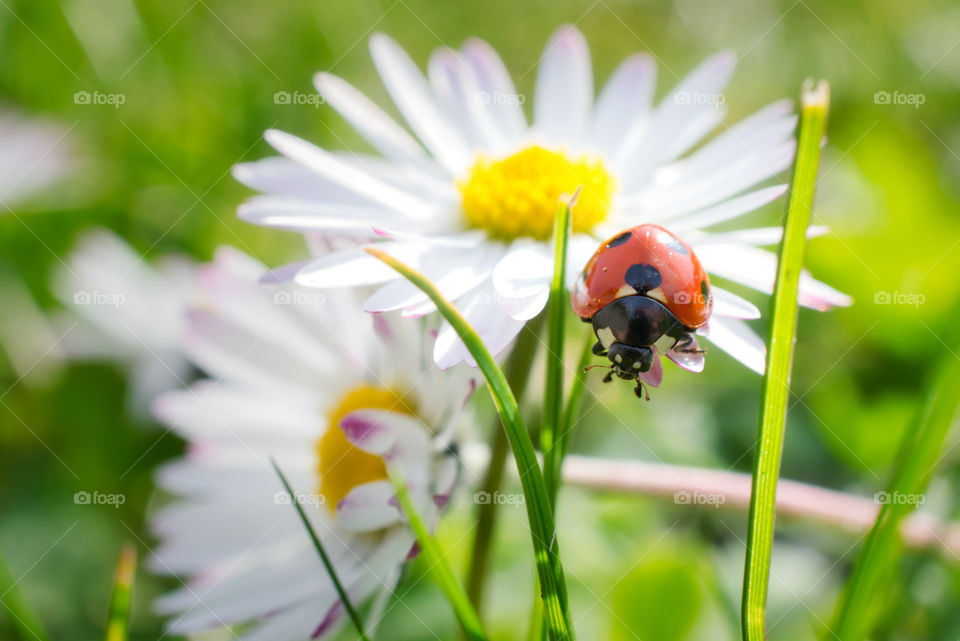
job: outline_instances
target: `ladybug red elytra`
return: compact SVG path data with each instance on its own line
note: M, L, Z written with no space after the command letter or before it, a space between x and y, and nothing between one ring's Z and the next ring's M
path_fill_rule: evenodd
M593 349L595 354L608 357L612 363L605 381L610 381L614 375L626 380L636 380L635 395L649 397L643 386L644 381L655 386L659 384L659 378L651 379L651 367L660 373L659 355L664 355L688 369L702 368L703 356L693 332L707 324L712 310L709 277L690 247L674 234L656 224L643 224L622 232L602 244L589 261L577 281L571 296L573 309L584 321L592 324L598 340Z

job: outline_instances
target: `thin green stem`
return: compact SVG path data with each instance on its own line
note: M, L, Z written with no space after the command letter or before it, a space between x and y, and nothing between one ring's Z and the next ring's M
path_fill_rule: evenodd
M369 641L362 622L356 609L350 600L346 591L340 581L326 551L290 485L286 477L280 469L275 460L271 459L271 464L279 477L307 532L333 584L338 596L355 628L361 641Z
M771 302L771 317L766 369L762 385L762 406L754 461L742 600L741 619L744 641L760 641L764 639L765 613L774 530L776 491L782 453L797 316L799 280L806 244L806 233L811 215L821 144L825 129L829 95L827 83L821 81L815 88L809 81L802 92L800 125L797 151L784 226L784 236L780 246L775 287Z
M132 592L136 566L136 548L131 544L127 544L122 549L115 573L114 584L108 615L107 628L105 637L106 641L127 641Z
M573 639L574 635L567 605L567 593L553 516L543 477L530 436L525 427L517 402L503 373L477 333L466 320L426 277L382 251L369 246L366 251L397 271L426 294L457 333L476 361L485 378L504 426L516 463L524 495L537 568L542 588L541 592L549 636L552 640Z
M476 524L473 546L467 578L467 593L476 609L482 612L488 565L498 513L498 504L494 501L476 503ZM522 398L525 392L539 342L538 333L543 317L539 316L523 327L505 366L505 376L516 398ZM509 447L509 443L497 417L491 431L490 461L479 490L492 497L501 488Z
M391 475L392 481L396 489L398 501L418 541L422 555L428 567L428 571L441 588L451 604L467 638L473 641L487 641L487 636L483 629L481 622L466 593L455 576L436 540L430 533L409 495L407 486L398 470L392 470Z
M906 432L899 450L895 469L886 491L878 495L882 502L882 507L855 564L838 606L834 633L839 641L857 641L870 637L888 579L892 578L899 562L902 545L901 523L917 506L940 459L946 437L957 416L960 399L960 362L955 353L960 347L960 336L956 336L941 359L933 385L913 426Z
M555 509L556 497L559 489L562 452L557 443L558 433L563 434L558 425L561 418L561 409L563 405L563 372L564 328L568 303L565 286L567 249L571 223L571 211L580 189L567 201L561 199L556 214L554 233L554 271L548 303L548 348L546 358L546 374L542 423L540 433L540 443L544 461L544 476L551 507Z
M572 383L561 423L561 431L558 438L558 444L560 451L560 464L557 471L562 474L562 463L568 451L570 435L580 413L580 409L586 382L585 369L591 360L592 352L593 338L591 334L583 347L577 367L576 374Z

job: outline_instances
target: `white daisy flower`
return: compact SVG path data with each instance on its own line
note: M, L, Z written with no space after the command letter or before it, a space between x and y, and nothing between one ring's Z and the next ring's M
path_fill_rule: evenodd
M182 635L226 625L241 626L240 639L278 641L325 638L344 623L346 616L332 583L268 459L274 457L295 490L353 602L392 591L402 564L415 550L415 538L403 520L387 470L397 465L424 519L433 523L455 485L458 469L451 440L461 410L473 387L466 368L444 373L433 364L418 323L390 323L388 317L365 314L351 293L293 289L268 290L257 284L266 269L238 250L224 249L197 276L206 304L190 311L184 347L194 363L210 376L188 389L168 392L155 401L155 414L189 442L186 457L163 466L157 484L179 498L153 515L151 528L161 541L151 566L157 571L191 577L184 587L157 600L156 609L169 617L169 632Z
M66 128L54 123L25 117L10 110L1 110L0 115L0 190L0 215L8 214L8 208L42 190L63 176L70 169L69 144L66 138Z
M53 277L52 290L69 312L56 320L62 331L60 345L68 358L76 361L107 360L122 363L128 370L131 383L130 402L132 410L145 414L151 400L159 393L182 385L191 377L191 367L182 349L184 327L183 316L188 302L196 291L192 284L194 265L190 259L177 255L167 255L151 264L121 238L104 229L94 229L80 237Z
M519 96L502 61L484 41L469 39L460 50L439 49L430 57L427 79L400 46L382 33L370 39L373 61L389 93L415 138L353 87L334 75L320 72L314 80L319 93L379 152L378 156L328 151L284 132L269 130L264 137L282 156L236 166L237 179L262 193L240 206L240 218L258 224L307 233L333 232L369 238L374 231L381 248L423 272L460 308L494 353L503 349L546 304L553 267L550 238L558 197L583 187L574 211L568 270L572 281L601 241L640 223L658 223L683 236L711 274L769 294L774 283L776 255L758 246L777 243L780 229L709 233L703 230L747 213L783 195L786 185L757 187L791 165L796 121L788 101L776 102L696 147L725 117L724 89L736 63L732 53L724 51L703 62L657 103L653 102L656 68L649 54L633 54L618 68L595 99L588 46L578 29L565 25L554 34L543 52L536 81L532 124L528 124ZM295 281L308 287L382 285L363 305L368 312L400 310L406 318L435 311L426 297L360 248L308 260L295 270ZM714 286L715 304L709 340L755 370L763 367L763 343L742 319L759 318L758 308L730 291ZM846 296L804 274L801 284L801 303L819 309L850 303ZM451 327L445 323L435 344L434 358L443 368L471 358Z

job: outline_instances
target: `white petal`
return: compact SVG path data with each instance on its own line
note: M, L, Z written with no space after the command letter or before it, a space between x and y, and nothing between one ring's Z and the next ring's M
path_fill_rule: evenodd
M485 105L490 101L477 84L473 72L458 52L445 48L439 48L433 53L429 62L429 73L430 81L452 119L459 123L459 129L475 148L502 154L509 146Z
M437 106L423 76L403 49L394 41L382 33L376 33L371 37L370 46L375 65L388 91L409 125L439 163L454 175L459 175L472 159L464 140Z
M643 126L650 113L656 80L656 66L651 56L645 53L640 53L627 58L613 74L598 97L593 116L593 125L590 145L604 157L614 157L623 141L631 136L629 132L635 127L639 128Z
M472 70L479 86L487 95L488 110L502 132L505 139L509 141L517 141L526 133L527 125L522 107L523 97L517 93L509 73L497 53L485 42L474 37L465 42L462 48L465 57Z
M745 245L718 245L708 244L695 246L695 251L706 269L710 272L766 293L772 293L776 274L776 255L765 250ZM800 276L799 304L824 311L832 306L849 306L853 301L850 297L815 279L804 269Z
M727 221L754 210L782 196L788 190L788 185L774 185L731 199L712 207L678 219L670 221L669 225L671 230L677 233L685 232L692 229L701 229ZM662 219L667 221L670 217L667 211Z
M524 321L511 318L497 302L497 297L492 285L488 283L473 292L461 310L467 320L479 334L484 343L493 355L498 354L513 340L523 327ZM434 348L434 360L443 369L447 369L462 361L475 366L475 362L451 326L445 322L438 335Z
M303 232L323 231L356 232L363 231L369 236L374 225L387 225L397 220L396 216L372 206L363 206L341 205L319 201L308 201L285 197L271 196L258 196L249 199L238 207L237 216L246 222L285 230ZM410 225L409 221L403 221L403 225Z
M712 343L757 373L763 374L765 367L765 346L763 342L745 322L736 319L716 316L709 321L709 328L706 338Z
M268 130L265 134L266 141L283 155L309 168L318 174L374 202L404 214L414 219L429 218L434 209L432 205L375 178L339 160L332 154L304 140L277 130Z
M593 95L591 62L588 46L582 34L573 26L568 25L559 28L551 37L546 46L540 64L537 77L534 110L534 125L537 136L546 142L554 144L572 144L578 142L588 123Z
M360 248L337 252L311 261L296 273L296 282L307 287L348 287L381 283L400 277L396 271ZM411 266L419 267L420 258L433 249L428 245L418 244L382 243L377 246Z
M396 492L391 482L387 480L383 480L363 484L355 487L339 502L336 508L338 525L349 531L358 532L369 532L379 530L399 522L402 516L400 511L395 502Z
M723 244L730 245L741 244L758 246L779 244L783 237L783 227L766 227L738 230L711 234L695 242L697 246L704 244ZM805 232L808 239L822 236L829 232L829 228L822 225L810 225Z
M319 73L313 78L316 88L329 104L335 108L345 119L379 151L386 156L401 161L423 164L427 161L426 155L414 139L362 93L337 76L327 73Z
M672 349L667 352L666 356L677 365L694 373L699 373L703 371L705 364L705 357L696 338L694 336L692 345L688 345L686 350L682 350Z
M645 372L638 372L637 377L648 385L655 388L659 387L662 381L664 372L661 358L659 353L654 348L654 355L652 364L650 369Z
M760 318L761 314L758 308L749 301L733 293L719 287L715 285L711 285L710 289L713 296L713 313L734 318L745 319L753 319Z

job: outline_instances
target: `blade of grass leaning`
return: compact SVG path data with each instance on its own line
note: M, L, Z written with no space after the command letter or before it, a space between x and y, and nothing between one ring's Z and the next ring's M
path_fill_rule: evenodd
M418 541L421 553L431 574L448 599L467 638L471 641L486 641L487 637L481 622L466 593L455 576L436 540L430 533L409 495L408 489L401 475L395 469L390 476L396 490L399 504Z
M554 272L548 302L548 347L546 357L546 370L544 400L540 438L540 443L544 461L544 477L551 506L554 511L559 487L562 450L557 441L563 401L563 373L564 327L567 314L568 298L566 294L566 264L568 241L571 230L572 211L580 191L580 186L569 199L561 198L556 214L554 232Z
M575 639L567 605L567 593L559 552L554 520L546 487L531 439L526 429L516 400L503 373L477 333L460 313L436 288L425 276L375 247L367 247L366 251L394 269L428 296L465 344L484 376L499 413L515 459L524 495L542 596L549 637L554 641Z
M133 544L128 543L122 548L114 576L114 585L110 603L105 637L106 641L127 641L128 635L132 591L135 575L137 558L136 549Z
M948 432L957 419L960 400L960 341L956 335L942 357L931 388L914 423L904 436L886 494L876 495L881 501L880 512L859 554L838 605L833 634L838 641L858 641L869 638L877 615L882 609L884 593L889 592L888 582L895 574L902 551L902 541L899 531L903 519L915 509L927 487L940 458Z
M753 469L741 613L742 634L745 641L760 641L764 639L765 613L774 530L776 489L782 454L797 317L799 280L806 244L806 234L811 214L822 140L824 135L829 99L828 84L823 80L815 86L809 81L803 87L797 151L789 195L783 238L780 246L775 285L771 303L770 333L767 352L766 371L762 384L762 403Z
M271 459L271 464L280 479L306 530L333 584L338 596L357 632L361 641L370 641L357 611L350 600L343 586L338 577L331 561L312 525L307 517L288 480L279 467L275 460Z
M498 513L498 502L476 502L476 523L467 579L466 591L476 610L482 612L488 564ZM544 318L540 315L527 323L521 331L506 363L505 374L508 384L517 398L522 398L526 389L539 340L538 334ZM505 470L509 444L498 415L492 427L489 462L479 492L493 497L500 489Z
M19 590L19 579L15 578L2 558L0 558L0 592L3 596L0 602L5 608L1 612L6 612L21 641L49 641L50 637L40 621Z

